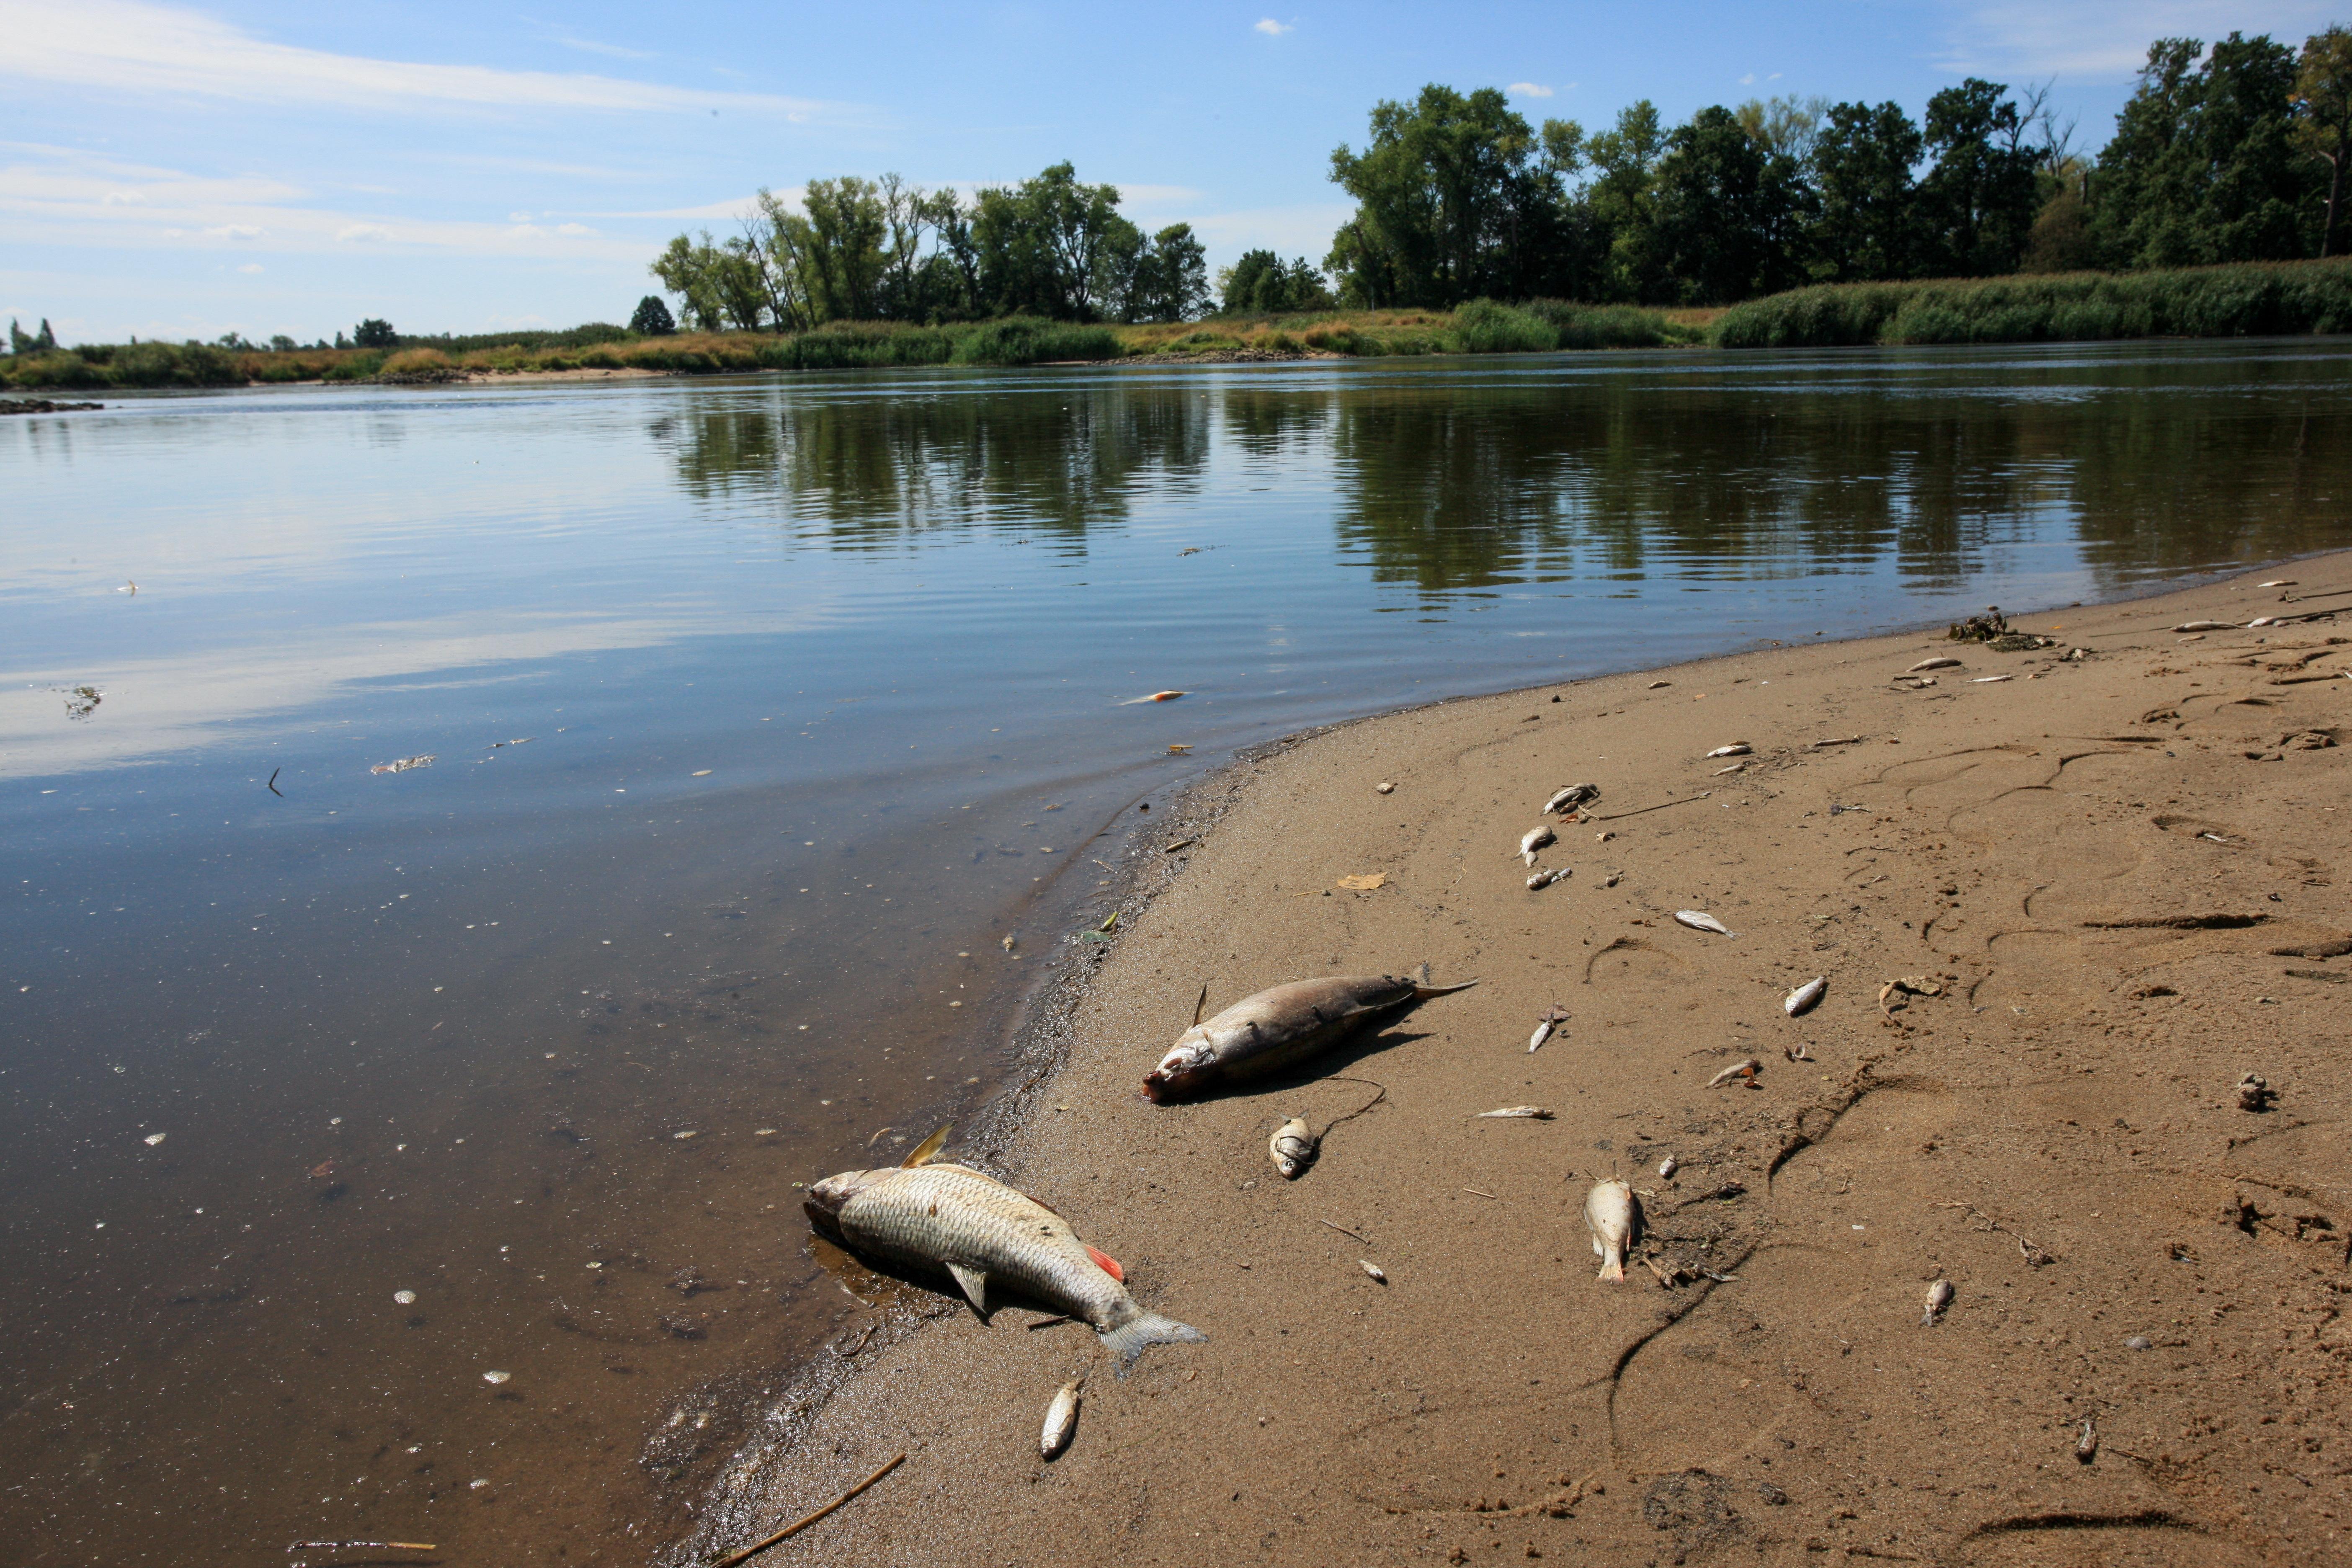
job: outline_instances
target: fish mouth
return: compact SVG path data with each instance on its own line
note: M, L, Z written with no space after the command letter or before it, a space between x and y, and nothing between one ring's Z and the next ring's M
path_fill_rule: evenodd
M1197 1086L1201 1075L1192 1071L1172 1071L1163 1068L1155 1069L1141 1082L1144 1099L1155 1104L1165 1104L1187 1095Z
M810 1185L803 1198L803 1211L813 1228L835 1245L846 1245L839 1226L839 1215L845 1203L874 1178L887 1173L860 1171L839 1173Z

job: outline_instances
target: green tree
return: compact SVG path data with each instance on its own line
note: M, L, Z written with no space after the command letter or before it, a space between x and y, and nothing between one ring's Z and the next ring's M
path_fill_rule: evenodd
M1805 99L1788 96L1744 101L1732 111L1742 128L1769 153L1786 156L1801 164L1810 157L1824 127L1824 119L1832 108L1828 100L1818 96Z
M1873 107L1860 102L1836 103L1826 111L1826 124L1814 142L1810 156L1817 203L1811 242L1814 264L1821 277L1836 281L1895 279L1914 276L1919 245L1912 173L1925 152L1922 132L1897 103L1890 100Z
M9 331L11 354L26 354L33 352L36 342L35 338L22 330L18 320L12 318Z
M1223 311L1229 314L1276 314L1329 308L1335 302L1319 271L1303 257L1286 264L1276 252L1260 247L1244 253L1234 265L1221 271L1218 280Z
M977 192L968 237L983 314L1028 312L1062 320L1094 321L1120 301L1144 243L1139 229L1117 212L1120 194L1111 185L1086 185L1076 180L1074 166L1066 161L1013 187L990 187Z
M299 345L289 334L274 334L269 340L269 350L273 353L290 353L297 349Z
M47 318L43 318L32 345L35 352L54 352L58 346Z
M2293 98L2298 114L2293 132L2294 145L2326 166L2328 173L2317 255L2333 256L2342 207L2347 161L2352 159L2352 33L2337 25L2306 39L2298 66Z
M1551 139L1542 140L1493 88L1465 94L1431 83L1412 105L1383 100L1370 111L1370 140L1360 154L1343 144L1331 155L1331 178L1358 201L1357 214L1338 232L1324 268L1341 279L1344 297L1362 305L1449 306L1476 296L1523 297L1558 269L1564 192Z
M629 321L629 331L642 336L661 336L673 334L677 329L676 321L666 302L657 295L648 295L641 298Z
M1923 266L1927 272L1951 276L1983 276L2014 271L2042 203L2037 177L2042 150L2029 140L2033 128L2002 85L1972 78L1929 99L1924 139L1936 162L1918 187L1917 208L1922 220Z
M2234 33L2207 51L2198 39L2158 39L2100 160L2092 185L2095 224L2106 258L2116 266L2137 268L2290 258L2308 254L2304 209L2318 218L2316 164L2295 146L2295 62L2292 52L2265 37L2247 39Z
M1180 321L1202 314L1210 302L1205 248L1187 224L1176 224L1160 229L1138 253L1127 289L1122 319L1132 321Z
M1667 140L1655 104L1643 99L1621 110L1612 129L1593 134L1584 145L1585 161L1594 174L1583 192L1584 205L1602 254L1598 292L1608 298L1625 300L1655 300L1671 292L1664 273L1657 227L1657 180L1659 166L1667 150Z
M810 311L815 321L877 320L886 263L884 246L887 226L881 190L872 182L854 176L809 181L803 192L803 205L807 216L807 242L801 264L806 268Z
M1726 304L1792 286L1802 280L1802 238L1810 199L1795 158L1769 150L1730 110L1716 105L1703 110L1669 136L1669 152L1657 167L1656 223L1659 260L1676 304Z
M356 347L366 349L374 348L388 349L397 347L398 336L391 323L382 319L370 318L362 321L353 330L352 342Z

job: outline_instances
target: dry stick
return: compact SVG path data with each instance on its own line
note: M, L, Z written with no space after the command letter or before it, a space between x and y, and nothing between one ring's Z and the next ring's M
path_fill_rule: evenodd
M1624 812L1589 817L1593 821L1604 821L1616 820L1709 797L1713 791L1703 791L1696 795L1660 803L1650 806Z
M1342 1234L1347 1235L1367 1246L1372 1245L1367 1237L1328 1220L1318 1217L1318 1222Z
M754 1544L709 1564L707 1568L732 1568L761 1552L820 1521L880 1480L905 1460L908 1455L902 1451L872 1474L822 1508Z
M439 1550L436 1544L384 1541L306 1541L291 1543L287 1550L289 1553L302 1550L348 1551L354 1550L396 1550L430 1552Z

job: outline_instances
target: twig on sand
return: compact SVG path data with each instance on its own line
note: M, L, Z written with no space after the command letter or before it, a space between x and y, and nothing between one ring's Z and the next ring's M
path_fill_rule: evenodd
M1500 1201L1496 1194L1479 1189L1464 1186L1460 1190L1495 1201Z
M1318 1218L1317 1222L1358 1240L1367 1246L1372 1245L1368 1237L1328 1220Z
M2055 1261L2054 1258L2028 1238L2006 1226L1974 1206L1961 1202L1939 1202L1933 1206L1963 1210L1972 1219L1980 1223L1987 1232L2008 1235L2019 1245L2023 1259L2029 1267L2037 1267Z
M872 1474L824 1506L763 1540L709 1564L707 1568L732 1568L761 1552L820 1521L882 1479L906 1459L907 1454L902 1451Z
M1655 805L1633 810L1589 817L1593 821L1604 821L1615 820L1710 797L1712 791L1702 791L1696 795L1659 803Z

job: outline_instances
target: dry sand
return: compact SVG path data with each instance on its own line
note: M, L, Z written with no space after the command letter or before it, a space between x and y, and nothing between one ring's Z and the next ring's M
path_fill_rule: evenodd
M963 1309L829 1256L848 1289L842 1349L728 1466L677 1562L699 1562L804 1513L903 1449L908 1462L870 1492L759 1561L929 1564L1822 1562L2309 1563L2350 1562L2345 1299L2352 1217L2342 1041L2352 960L2278 952L2352 947L2336 865L2352 858L2343 726L2352 647L2331 623L2177 636L2175 623L2297 610L2266 591L2352 596L2352 556L2335 556L2137 603L2020 618L2059 647L2009 654L1921 636L1754 652L1675 668L1449 704L1330 731L1231 770L1192 801L1199 831L1076 1005L1069 1056L992 1163L1121 1260L1140 1300L1209 1333L1207 1345L1155 1349L1121 1382L1084 1330L1007 1309L985 1328ZM1136 1090L1207 983L1212 1011L1280 980L1404 969L1426 961L1435 980L1481 979L1291 1079L1200 1104L1152 1107ZM1597 1172L1641 1188L1655 1260L1685 1282L1598 1283L1580 1205ZM1553 789L1586 780L1603 794L1541 858L1574 875L1534 894L1513 848ZM1272 1172L1267 1137L1293 1111L1319 1128L1372 1096L1338 1073L1386 1086L1385 1103L1338 1127L1301 1181ZM1049 1467L1034 1448L1049 1396L1076 1373L1089 1375L1074 1447ZM2232 1085L2251 1068L2278 1092L2267 1111L2240 1110ZM1897 975L1941 982L1888 1016L1879 988ZM1827 1000L1792 1021L1782 994L1819 973ZM1895 678L1938 653L1964 660L1916 690ZM1764 1064L1757 1086L1705 1087L1744 1057ZM1522 1101L1553 1108L1552 1121L1472 1119ZM1734 937L1677 926L1680 909L1710 910ZM1531 1027L1554 1005L1569 1018L1532 1057ZM1740 773L1704 753L1742 740L1755 748ZM1932 1327L1921 1306L1939 1278L1956 1295ZM1339 877L1377 872L1377 891L1338 891Z

